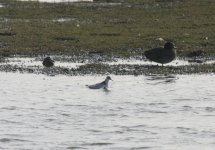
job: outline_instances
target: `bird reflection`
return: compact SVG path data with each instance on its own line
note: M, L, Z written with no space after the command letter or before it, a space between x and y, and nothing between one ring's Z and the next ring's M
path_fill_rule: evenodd
M147 76L147 80L154 81L158 81L154 84L161 83L171 83L175 82L178 78L177 79L176 75L172 75L168 74L170 75L166 74L155 74Z

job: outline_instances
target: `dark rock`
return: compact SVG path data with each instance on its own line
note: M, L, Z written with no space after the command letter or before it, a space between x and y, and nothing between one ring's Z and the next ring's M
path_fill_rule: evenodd
M198 51L193 51L187 54L187 57L191 57L189 58L196 57L201 57L205 55L203 54L205 54L203 50L196 50Z
M79 39L76 37L56 37L55 39L59 41L72 41L79 42Z
M200 59L191 59L189 60L188 61L188 62L193 63L203 63L204 61Z
M12 36L16 35L16 33L6 32L0 32L0 36Z

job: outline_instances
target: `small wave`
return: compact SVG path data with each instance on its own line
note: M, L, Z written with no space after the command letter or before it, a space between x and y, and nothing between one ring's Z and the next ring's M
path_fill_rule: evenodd
M134 148L131 148L131 150L139 150L152 149L152 147L138 147Z
M0 120L1 123L12 124L21 125L25 123L22 122L14 121L2 119L3 120Z
M101 117L110 117L121 116L118 114L111 113L109 114L98 114L94 116ZM123 117L125 117L124 115ZM126 117L127 117L127 116L126 115Z
M1 140L0 138L0 142L4 143L9 142L12 140L7 138L2 138Z
M88 105L77 105L71 104L67 104L63 106L70 107L88 107Z
M187 105L183 106L182 107L181 111L188 111L192 110L192 107L190 106L185 106Z
M141 110L140 112L146 113L159 114L166 114L169 113L165 111L151 110Z
M96 133L103 132L99 130L91 129L93 130L88 130L88 131Z
M69 114L63 113L60 115L68 117L71 115Z
M192 101L196 99L194 99L182 98L178 99L174 99L172 100L179 101Z
M17 142L29 142L31 141L20 139L14 139L6 138L2 138L1 137L0 142L5 143L16 141Z
M205 110L209 112L214 112L215 110L215 108L213 107L206 107Z
M16 110L18 108L14 106L10 106L12 107L4 107L0 108L0 109L9 110Z
M149 103L150 107L151 106L164 105L166 105L166 103L162 103L158 102L160 103Z
M87 146L100 146L113 145L115 143L109 143L103 142L99 142L97 143L87 143L82 145Z
M181 127L176 127L176 129L178 129L180 133L189 134L197 134L199 133L195 130L191 128Z
M74 147L76 146L72 147L74 146L66 148L70 150L82 149L86 149L87 148L81 147Z

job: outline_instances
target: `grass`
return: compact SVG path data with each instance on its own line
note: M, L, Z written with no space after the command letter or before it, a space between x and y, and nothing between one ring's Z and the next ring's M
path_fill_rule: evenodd
M172 41L177 45L178 56L184 56L191 51L198 50L204 50L208 56L215 56L215 0L164 0L128 0L120 5L99 5L99 2L92 3L80 3L70 4L64 3L56 4L32 2L19 2L12 0L0 0L0 4L2 4L6 7L0 8L0 54L4 56L15 54L33 55L50 54L69 54L71 55L87 53L91 51L100 51L108 55L116 55L126 57L133 55L138 55L142 54L144 50L154 47L163 45L167 41ZM162 37L165 41L155 40ZM61 22L62 18L67 20Z

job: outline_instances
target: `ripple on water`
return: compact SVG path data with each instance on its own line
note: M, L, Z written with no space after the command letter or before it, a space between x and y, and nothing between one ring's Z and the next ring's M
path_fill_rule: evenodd
M83 147L82 147L70 146L72 147L68 147L66 148L70 150L83 149L88 149Z
M176 128L180 133L185 134L198 134L197 130L189 128L183 127L176 127Z
M209 112L214 112L215 111L215 107L205 107L205 110Z
M0 84L3 89L11 92L7 93L0 92L0 95L3 99L1 103L0 147L3 149L23 149L24 145L28 149L60 149L89 149L98 150L102 149L115 150L149 149L156 150L174 149L172 150L190 149L189 145L194 145L196 150L207 149L214 149L214 144L215 131L214 122L214 116L208 116L214 114L215 102L213 97L215 81L214 75L177 75L175 81L170 84L160 83L154 85L155 80L148 80L148 76L117 76L111 75L114 81L111 85L111 90L108 94L101 90L92 91L84 86L90 82L102 80L105 76L61 76L49 77L45 75L5 73L0 72Z
M84 146L100 146L113 145L114 143L100 142L96 143L89 143L81 144Z
M30 142L32 141L20 139L8 138L2 138L1 137L0 142L4 143L15 142Z
M18 108L14 106L9 106L11 107L4 107L0 108L1 111L2 109L5 110L16 110Z

